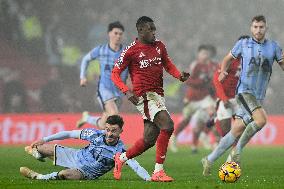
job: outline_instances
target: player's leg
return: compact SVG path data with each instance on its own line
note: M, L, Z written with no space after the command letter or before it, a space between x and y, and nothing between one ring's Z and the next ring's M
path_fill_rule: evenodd
M109 100L108 100L104 102L104 107L105 111L102 115L97 121L97 125L99 129L103 129L105 128L105 124L108 117L112 115L117 115L119 112L118 105L117 107L116 101L118 101L118 99L114 98Z
M37 160L42 161L44 161L44 158L49 157L47 158L53 159L54 153L54 144L45 144L41 145L36 146L38 147L33 148L30 146L26 146L25 149L26 152L37 159Z
M138 156L150 148L155 145L156 142L160 132L160 129L152 122L148 120L144 120L144 129L143 138L138 139L134 144L133 146L128 149L127 150L126 152L119 154L121 153L119 153L115 155L115 159L114 178L118 180L119 180L121 176L121 169L124 162L137 156Z
M26 167L21 167L20 169L20 173L24 176L31 179L44 180L79 180L84 178L83 174L78 170L76 169L68 169L57 172L53 172L48 174L41 174L34 171Z
M160 128L160 132L157 140L156 153L156 161L154 173L153 172L152 179L153 181L157 181L168 182L173 181L173 179L165 174L163 166L164 162L166 158L167 149L169 141L174 129L174 123L169 114L166 110L163 110L155 114L154 120L155 125L156 125Z
M204 146L205 147L210 148L211 146L210 142L208 139L207 134L204 133L203 138L200 138L201 134L201 133L204 129L207 122L210 118L210 114L209 107L207 111L207 109L200 108L200 109L196 111L192 117L191 125L192 125L193 140L191 148L192 148L192 153L197 153L197 149L199 140L200 139Z
M241 135L245 128L245 125L242 119L238 118L234 121L231 131L226 134L220 141L220 142L216 148L206 157L202 159L203 169L203 175L205 176L209 175L211 171L211 167L214 162L230 147L234 144L235 140Z
M237 100L239 104L246 113L246 115L250 115L252 118L250 123L248 123L238 142L236 146L236 150L235 155L231 158L235 161L239 163L240 161L240 156L241 152L244 147L254 135L264 127L267 121L267 116L265 111L261 106L261 105L252 94L244 93L238 95Z
M77 169L67 169L63 170L59 172L58 173L58 178L62 180L79 180L84 179L84 174L83 176L82 172ZM44 174L43 177L44 179Z
M176 129L174 131L173 135L171 136L169 146L171 151L173 152L177 152L178 150L176 144L176 139L179 134L187 127L191 119L192 114L194 113L194 109L192 105L192 103L188 103L183 109L183 117L182 121L178 123Z
M99 116L92 116L87 112L83 112L81 119L77 122L76 126L79 128L83 126L86 123L88 123L95 126L98 126L99 129L104 129L105 127L105 123L108 116L118 114L118 111L121 100L118 93L117 95L115 91L110 89L106 87L105 87L101 84L98 89L97 95L97 99L103 111L103 114Z

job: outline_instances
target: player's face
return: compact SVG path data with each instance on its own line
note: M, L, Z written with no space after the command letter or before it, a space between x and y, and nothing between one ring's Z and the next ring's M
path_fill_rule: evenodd
M105 127L106 133L106 137L105 137L107 144L112 145L116 143L119 138L122 131L122 129L117 125L113 125L106 123L106 129Z
M155 36L156 32L156 28L154 23L152 22L147 22L143 27L142 31L141 32L143 39L144 42L147 43L151 43L155 42L156 38Z
M252 21L251 28L251 32L255 40L256 39L258 41L260 41L264 39L266 31L267 30L266 23L265 23L262 21L259 22L255 21L253 23Z
M111 43L118 45L120 45L122 43L123 37L123 31L119 28L113 28L109 33L109 38Z
M197 57L198 62L203 63L207 63L209 61L210 57L210 52L207 50L203 49L199 51Z

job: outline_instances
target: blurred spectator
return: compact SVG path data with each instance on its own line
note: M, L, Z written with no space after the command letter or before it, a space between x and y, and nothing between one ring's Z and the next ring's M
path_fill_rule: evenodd
M59 77L59 72L58 68L54 66L55 67L51 67L50 71L49 80L41 89L40 100L41 98L42 107L42 111L47 112L62 112L66 111L66 107L64 103L63 92L63 85Z
M3 89L3 109L4 113L21 113L26 112L28 111L27 102L27 93L24 85L19 78L19 73L17 72L13 72L8 75L7 75L5 79L5 83Z

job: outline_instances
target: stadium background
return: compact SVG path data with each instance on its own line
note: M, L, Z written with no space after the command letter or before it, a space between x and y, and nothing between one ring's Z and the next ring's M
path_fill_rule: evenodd
M157 26L157 36L166 43L170 55L179 69L186 69L194 59L198 46L202 44L211 44L216 47L217 53L214 59L217 63L230 49L238 37L242 34L250 34L249 27L251 17L257 14L263 14L267 17L269 29L267 37L275 39L283 46L284 40L283 26L281 16L284 5L284 1L277 0L265 1L229 1L223 0L201 1L138 1L126 0L122 1L110 0L105 1L71 0L54 1L30 0L21 1L17 0L2 1L0 3L0 45L0 113L0 125L2 126L0 142L4 144L5 135L15 135L19 137L15 143L24 143L29 141L21 139L21 127L18 123L23 122L29 130L31 125L35 125L32 121L37 120L35 113L41 113L41 118L38 123L37 129L43 125L48 125L50 120L58 120L68 114L74 122L70 122L62 129L72 129L76 119L80 117L79 112L86 110L97 113L101 111L99 104L95 98L97 84L99 77L99 67L96 61L90 64L88 76L90 80L89 85L85 88L79 87L79 76L80 62L83 55L97 45L107 42L107 27L108 23L119 20L125 25L125 44L131 42L136 36L135 22L140 15L147 15L154 18ZM275 64L265 103L265 108L270 115L278 115L280 120L273 122L264 134L264 138L274 141L265 143L274 144L277 139L277 135L281 136L282 132L281 122L283 122L284 104L283 96L284 92L283 75L279 66ZM165 91L168 110L176 116L176 120L180 119L183 95L185 90L184 85L172 78L169 74L165 74ZM135 107L124 99L121 111L127 113L137 114ZM190 129L187 130L188 134L183 141L191 142ZM10 132L7 126L9 119L12 123ZM32 139L40 137L39 130ZM62 113L61 117L51 113ZM24 118L16 116L20 114L25 114ZM283 140L275 143L284 144ZM140 121L139 116L136 115L136 120ZM142 131L140 124L138 134ZM127 128L132 126L127 123Z
M98 181L84 182L61 181L57 182L42 182L30 181L21 177L18 172L19 167L24 165L32 167L44 173L59 169L48 164L41 164L24 153L22 144L27 144L36 139L48 134L67 129L73 129L76 121L80 116L80 111L87 110L98 114L101 110L94 97L98 79L98 64L92 63L90 67L88 76L91 81L87 88L79 88L79 70L81 57L96 45L107 42L106 28L109 22L120 20L125 26L125 44L131 42L136 36L135 22L139 16L146 15L152 17L156 22L158 38L166 43L169 53L177 66L181 69L186 69L195 56L199 44L211 44L216 46L217 54L215 58L217 62L226 54L240 35L249 33L249 26L251 17L258 14L264 14L267 18L269 29L267 37L277 40L284 47L284 29L283 20L284 0L237 0L182 0L176 1L162 0L26 0L0 0L0 155L0 188L94 188L94 184L99 188L152 188L162 187L157 183L142 183L129 169L124 171L124 176L121 182L114 181L110 172ZM232 185L225 185L218 180L216 175L205 179L201 175L201 166L197 162L210 151L202 150L196 155L191 155L188 145L181 148L180 152L174 155L170 151L166 163L168 173L177 179L174 183L161 185L164 188L283 188L284 174L283 170L284 122L284 79L282 70L275 64L265 103L265 107L269 115L269 125L251 141L251 145L256 144L260 146L245 149L243 175L240 181ZM184 86L177 82L166 73L165 84L167 106L175 121L180 120ZM125 98L121 109L126 120L126 126L123 137L129 145L142 131L142 124L139 115L133 106ZM155 148L137 158L148 171L152 170ZM189 126L182 134L179 143L191 143L191 131ZM215 173L226 158L222 157L213 168ZM75 144L73 140L64 144ZM50 83L55 83L55 87L50 87Z

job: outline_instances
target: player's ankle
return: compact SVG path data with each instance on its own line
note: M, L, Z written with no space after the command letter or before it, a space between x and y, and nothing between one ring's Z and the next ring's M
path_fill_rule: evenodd
M120 158L119 156L120 161L124 162L128 160L127 155L126 157L126 152L122 153L121 152Z
M162 170L163 170L163 164L156 163L155 165L154 174Z

